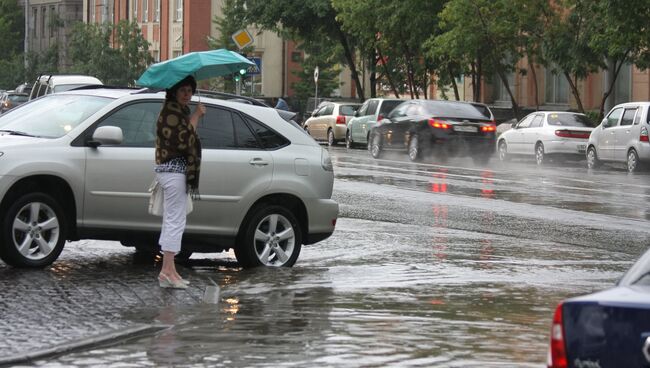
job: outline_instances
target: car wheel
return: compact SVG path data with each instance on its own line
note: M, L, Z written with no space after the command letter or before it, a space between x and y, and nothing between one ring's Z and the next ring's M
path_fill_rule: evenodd
M371 140L369 142L370 148L370 152L373 158L377 159L381 157L382 153L380 136L377 134L375 134L371 136Z
M51 264L58 258L65 244L68 223L62 208L51 196L44 193L31 193L20 196L7 210L2 221L2 235L0 235L0 257L8 264L18 267L43 267Z
M547 159L545 154L544 147L542 143L538 143L535 147L535 157L537 165L541 166L547 162Z
M507 144L504 139L499 142L498 149L498 153L499 159L501 162L505 162L509 160L509 157L507 151Z
M327 133L327 142L328 146L333 146L337 144L337 142L335 139L334 134L332 129L329 129Z
M260 204L254 208L251 216L244 226L242 234L235 249L235 254L238 261L245 268L261 266L278 267L290 267L294 265L300 253L302 241L302 231L296 218L291 212L281 205Z
M598 158L597 153L595 147L591 146L590 146L587 151L586 157L588 170L589 169L594 169L600 166L600 161Z
M350 149L353 148L354 144L351 137L350 131L347 131L346 134L345 143L346 141L346 148Z
M632 149L628 152L627 157L627 169L629 173L634 173L639 171L641 166L639 160L638 155L634 149Z
M414 162L419 160L421 155L419 142L419 138L417 135L413 135L410 139L409 141L408 150L408 155L410 160Z

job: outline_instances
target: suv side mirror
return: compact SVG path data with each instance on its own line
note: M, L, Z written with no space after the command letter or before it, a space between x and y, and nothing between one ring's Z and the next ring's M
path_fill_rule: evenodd
M92 140L88 141L88 145L94 148L98 147L100 145L117 145L121 144L123 140L123 136L122 129L118 127L114 126L103 126L96 129L92 136Z

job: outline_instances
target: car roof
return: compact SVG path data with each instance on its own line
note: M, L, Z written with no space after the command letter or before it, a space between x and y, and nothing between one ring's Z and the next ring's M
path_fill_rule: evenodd
M43 75L39 77L39 81L42 83L50 82L54 84L73 84L84 83L103 84L98 78L90 76L84 75Z

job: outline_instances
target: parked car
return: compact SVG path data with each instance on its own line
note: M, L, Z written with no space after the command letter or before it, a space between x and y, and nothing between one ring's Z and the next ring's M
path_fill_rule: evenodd
M4 113L17 106L27 101L29 96L26 94L13 91L5 91L0 96L0 114Z
M476 163L486 163L495 150L495 138L496 124L491 110L485 104L454 101L426 100L411 100L402 103L392 110L386 118L378 122L371 130L369 147L371 155L375 158L379 158L385 150L393 150L406 151L411 161L419 161L424 155L434 154L438 159L443 160L450 156L462 156L469 155Z
M36 80L31 90L29 98L30 100L47 94L56 93L70 90L79 87L91 85L101 85L103 84L98 78L84 75L41 75Z
M53 94L28 102L0 116L0 258L13 266L41 267L52 263L60 254L66 240L93 239L119 240L125 245L147 250L156 247L162 219L148 214L149 187L154 177L153 166L156 121L164 99L164 92L157 93L128 89L92 88ZM339 205L332 199L333 171L329 154L300 128L288 123L272 108L210 98L201 96L200 100L208 110L197 126L202 145L202 166L200 182L200 200L195 201L183 238L183 253L187 256L193 252L215 252L233 249L241 266L292 266L296 261L303 244L313 244L330 236L334 230ZM193 107L200 97L194 96Z
M329 146L335 145L345 138L348 122L352 117L361 104L349 102L330 102L328 101L320 104L316 111L312 115L304 124L304 128L315 140L326 141Z
M400 99L371 98L365 101L356 112L353 118L349 120L345 139L347 148L351 148L356 145L361 144L367 147L368 143L368 138L370 131L375 124L386 116L398 105L404 101Z
M571 298L560 303L555 310L550 336L550 344L547 364L549 368L584 367L615 367L638 368L650 366L650 248L625 274L615 287L588 295Z
M538 111L528 115L513 125L511 129L504 132L499 136L497 144L498 156L501 161L505 161L514 156L527 156L535 158L537 165L541 165L554 158L584 159L588 138L594 127L586 115L579 113L555 111Z
M650 163L650 144L649 140L650 118L649 108L650 102L632 102L617 105L613 108L596 128L592 132L588 140L587 157L587 165L590 169L598 167L603 162L613 162L626 164L628 172L632 173L644 168Z

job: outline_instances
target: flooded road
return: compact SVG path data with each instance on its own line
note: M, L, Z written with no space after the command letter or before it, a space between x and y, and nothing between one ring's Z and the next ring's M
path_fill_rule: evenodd
M219 302L140 306L123 311L124 320L167 327L158 333L32 363L36 366L59 367L129 366L236 367L544 367L547 341L553 310L561 299L611 286L650 243L650 175L630 175L619 169L588 173L582 164L555 166L539 169L529 162L515 162L506 166L493 162L486 167L474 168L469 160L449 161L445 165L413 164L401 157L373 160L366 151L331 148L336 177L334 196L340 204L340 216L334 236L304 248L294 268L241 270L230 255L194 255L179 271L191 279L212 280L221 287ZM132 258L130 251L121 249L117 258ZM170 297L186 291L168 291Z

